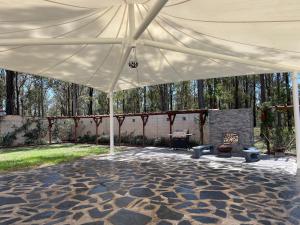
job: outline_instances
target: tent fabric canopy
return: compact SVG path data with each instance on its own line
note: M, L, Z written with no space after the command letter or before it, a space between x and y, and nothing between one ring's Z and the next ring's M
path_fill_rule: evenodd
M178 47L237 57L241 59L266 62L276 65L278 64L293 68L299 65L300 59L300 0L217 0L213 1L197 0L169 0L136 42L136 54L131 51L119 76L115 75L131 31L129 5L134 3L134 10L133 21L137 29L158 1L151 0L0 0L0 67L7 69L39 75L89 86L109 93L113 83L113 78L117 78L114 90L122 90L150 85L188 80L214 78L228 76L276 72L291 72L292 70L251 65L218 58L189 54L164 48L151 46L150 42L163 43ZM1 46L1 40L18 39L30 39L38 39L49 38L58 39L69 38L85 40L92 38L96 39L107 38L120 40L119 43L108 44L40 45L29 45ZM129 68L128 61L136 56L139 65L137 69Z

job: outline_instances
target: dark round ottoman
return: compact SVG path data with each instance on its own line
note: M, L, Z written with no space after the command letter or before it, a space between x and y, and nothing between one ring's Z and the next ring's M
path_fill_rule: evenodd
M232 146L230 145L223 144L219 146L218 145L217 151L218 149L218 155L221 156L230 156L231 158Z

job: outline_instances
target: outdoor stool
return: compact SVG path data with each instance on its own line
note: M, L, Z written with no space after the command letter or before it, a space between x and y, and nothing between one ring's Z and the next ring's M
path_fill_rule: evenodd
M249 148L245 148L243 151L245 155L245 158L246 162L256 162L260 160L260 151L253 147Z
M217 151L218 149L218 156L222 156L231 157L232 155L232 147L231 145L223 144L219 146L218 145Z
M199 146L196 146L192 148L193 150L193 154L192 158L199 159L201 155L208 154L213 154L214 149L213 145L203 145Z

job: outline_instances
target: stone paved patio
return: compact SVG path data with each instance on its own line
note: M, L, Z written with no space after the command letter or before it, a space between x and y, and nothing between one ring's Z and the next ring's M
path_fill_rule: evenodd
M5 174L0 174L0 224L96 224L133 225L156 224L163 225L176 224L180 225L211 224L226 224L230 225L241 224L300 224L300 177L287 172L283 167L269 166L265 169L259 164L244 164L239 161L214 160L208 156L198 160L190 159L190 154L159 149L134 149L118 155L95 158L87 158L74 163Z

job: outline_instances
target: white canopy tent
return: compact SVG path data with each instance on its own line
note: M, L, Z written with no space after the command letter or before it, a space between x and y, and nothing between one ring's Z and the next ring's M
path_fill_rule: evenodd
M293 72L293 94L297 147L298 165L300 169L300 129L297 73L300 69L300 4L299 0L217 0L213 1L197 0L25 0L0 0L0 67L7 69L25 72L85 85L110 93L111 145L111 152L113 152L113 92L143 86L188 80L240 75L283 72ZM135 70L127 66L129 58L136 58L139 64Z

